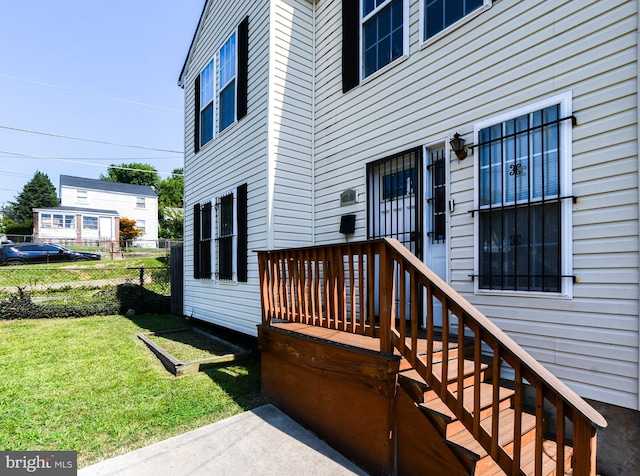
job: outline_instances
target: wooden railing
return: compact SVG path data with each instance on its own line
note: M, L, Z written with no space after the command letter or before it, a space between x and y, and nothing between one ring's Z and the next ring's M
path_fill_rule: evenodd
M506 473L510 475L523 475L521 456L521 422L526 406L533 408L536 420L535 443L535 475L542 475L544 433L547 413L555 420L556 474L565 474L565 445L573 445L573 475L595 475L596 430L608 425L601 415L540 364L394 238L355 243L274 251L258 252L264 325L269 325L275 320L291 321L380 338L380 352L391 354L394 348L407 360ZM513 405L515 417L513 425L513 443L507 450L500 445L497 437L500 433L499 404L500 385L503 380L513 381L514 390ZM491 375L493 413L490 426L480 422L480 382L485 371ZM435 327L441 327L442 359L434 362ZM474 396L466 402L464 389L472 380ZM422 340L418 338L421 331L426 333L426 348L420 348ZM453 385L442 376L458 375ZM463 375L469 375L468 362L473 362L472 376L465 379Z

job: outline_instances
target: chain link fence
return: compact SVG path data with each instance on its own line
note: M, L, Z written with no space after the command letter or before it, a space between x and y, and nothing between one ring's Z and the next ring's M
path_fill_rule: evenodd
M171 284L169 267L136 268L83 267L71 265L57 268L22 266L0 267L0 319L50 318L55 317L76 317L111 314L125 314L132 311L136 313L170 313Z

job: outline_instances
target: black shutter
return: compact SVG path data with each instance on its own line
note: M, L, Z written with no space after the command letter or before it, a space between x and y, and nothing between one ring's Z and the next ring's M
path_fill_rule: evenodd
M210 279L212 274L211 265L212 258L211 257L211 249L212 243L211 239L212 231L212 207L211 202L207 202L202 206L201 233L202 238L200 243L201 247L200 252L200 276L204 279Z
M200 133L199 128L200 130L200 74L196 78L194 88L194 131L193 135L194 143L194 153L198 153L200 149L200 138L199 140Z
M358 85L360 76L359 57L360 14L359 5L359 0L342 0L342 7L342 76L343 92L347 92Z
M247 282L248 278L247 262L248 248L248 221L247 217L248 213L247 206L248 208L248 188L246 183L237 187L237 224L238 228L237 243L237 280L240 282Z
M193 207L193 230L194 235L193 250L193 256L194 278L199 279L201 278L200 263L200 240L201 236L200 213L200 204L195 204Z
M237 88L236 92L237 98L237 121L247 115L248 76L248 30L249 18L246 17L238 26L238 61L237 84Z

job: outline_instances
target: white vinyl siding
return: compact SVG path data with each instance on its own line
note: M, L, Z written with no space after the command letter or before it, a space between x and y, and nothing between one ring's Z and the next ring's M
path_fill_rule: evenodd
M474 167L478 157L475 149L461 162L450 153L450 196L454 205L449 217L450 229L449 270L450 284L580 395L629 408L639 409L638 326L638 187L636 81L637 3L620 0L604 2L497 2L435 43L422 44L419 20L419 0L410 1L409 58L398 65L344 95L341 88L340 1L317 3L317 49L315 113L315 240L317 244L344 242L338 230L340 215L353 212L357 217L353 241L366 238L365 163L460 133L472 145L474 124L570 90L577 123L572 129L572 193L578 201L571 204L573 273L576 277L572 298L481 295L474 294L474 249L477 238L474 228ZM359 191L359 203L342 208L338 207L339 194L349 187Z
M267 146L266 141L269 43L268 24L269 5L262 2L240 3L230 0L213 2L206 14L185 75L185 228L184 311L186 315L252 335L257 335L256 324L260 323L261 313L257 272L257 257L253 250L266 248L265 238L267 228L266 193ZM197 154L193 153L194 103L194 79L240 23L247 15L249 19L248 115L227 130ZM249 274L247 283L228 281L193 279L193 204L211 202L224 190L234 190L243 183L248 183L248 262Z
M82 205L85 208L100 210L108 209L117 211L120 217L132 219L137 221L142 220L146 223L145 234L138 239L147 241L146 246L156 246L156 242L158 238L158 212L157 197L153 196L142 196L134 194L122 193L92 189L88 189L88 201ZM77 188L69 186L63 186L61 189L61 205L66 206L77 206L76 200L77 196ZM144 200L144 208L139 208L140 199Z

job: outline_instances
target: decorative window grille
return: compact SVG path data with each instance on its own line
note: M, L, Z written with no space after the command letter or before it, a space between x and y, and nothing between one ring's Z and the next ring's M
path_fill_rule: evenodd
M217 230L217 235L216 239L217 247L217 277L222 280L233 280L233 248L234 226L234 196L232 192L228 194L220 197L216 200Z
M561 292L562 264L561 235L562 225L561 155L560 127L565 118L560 118L560 105L554 105L480 130L478 147L480 168L479 177L479 284L480 289L522 291Z

